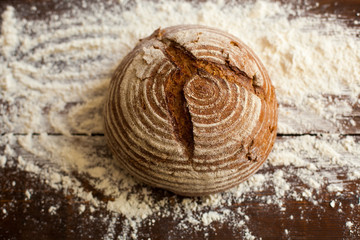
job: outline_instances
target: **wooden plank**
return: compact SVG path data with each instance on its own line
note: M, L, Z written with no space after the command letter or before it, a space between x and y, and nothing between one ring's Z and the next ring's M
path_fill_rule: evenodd
M102 126L102 116L103 104L111 74L125 53L126 47L115 47L107 48L106 44L100 45L95 48L86 49L90 57L83 59L78 57L77 50L69 49L62 50L71 57L66 58L67 63L62 63L53 57L53 52L45 47L51 43L54 49L61 49L74 38L85 44L88 39L93 38L98 39L96 36L106 36L106 41L118 42L118 35L121 34L121 29L116 29L106 32L96 32L95 36L82 35L78 31L68 32L66 28L51 27L48 31L52 37L47 38L20 25L18 27L22 26L22 33L20 41L27 43L17 48L19 56L6 62L7 70L13 73L11 77L12 85L17 87L15 91L6 91L0 97L0 117L1 133L11 132L16 133L40 132L55 133L103 133ZM319 96L313 101L321 101L325 109L321 109L320 105L313 108L304 108L294 103L290 105L280 101L279 128L279 134L329 133L360 134L360 116L360 97L356 103L346 95L339 96L331 95ZM16 1L11 3L16 7L18 15L26 19L40 18L47 19L52 10L56 14L69 11L69 4L57 3L50 1ZM71 83L70 87L53 91L56 86L46 85L46 83L57 83L57 81ZM344 8L339 14L343 14L351 19L355 18L347 12L354 3L350 1L343 2ZM82 66L77 73L69 70L73 64L78 66L80 62ZM308 6L308 12L320 12L320 6L312 8ZM43 59L57 63L56 67L42 63ZM51 98L45 98L41 92L54 92ZM29 6L36 6L36 14L29 14ZM65 79L58 79L64 70L69 76ZM323 11L334 11L334 8L323 3L326 7ZM11 2L4 1L1 5L3 10ZM80 1L74 1L75 6L80 5ZM35 36L42 40L32 41ZM79 93L71 95L71 91ZM94 63L94 59L98 59L98 62ZM11 92L10 96L5 94ZM61 56L62 51L58 50Z
M279 124L278 134L293 134L316 133L329 133L352 134L360 134L360 103L351 104L349 100L345 97L331 96L335 99L341 99L337 102L326 102L327 106L339 113L335 115L319 115L315 111L300 109L293 106L288 106L280 103ZM73 134L80 134L103 133L102 125L103 113L103 101L94 102L90 100L83 102L69 102L65 104L64 108L49 112L49 110L52 106L51 102L41 103L44 105L43 110L43 114L37 124L30 132L46 132L54 134L61 133L57 128L56 124L60 122ZM6 128L7 124L3 123L5 122L0 123L5 128L2 128L2 133L10 132L19 133L28 133L29 129L26 123L29 119L17 117L21 110L21 101L29 101L24 99L14 104L3 103L0 107L7 116L1 120L7 119L11 123L12 129ZM343 112L343 105L347 105L351 108ZM104 89L103 96L96 96L99 98L104 98L106 93L106 89ZM50 118L58 120L51 122ZM92 116L87 119L86 116ZM86 125L82 123L86 121Z
M360 103L353 104L346 96L332 96L333 99L339 99L339 101L326 102L327 107L332 109L333 112L338 112L334 115L330 113L321 115L314 110L296 108L296 106L290 106L280 103L279 110L279 134L295 134L318 133L360 134ZM103 100L97 101L88 100L83 102L69 102L65 104L64 108L53 110L48 109L55 108L52 102L39 103L43 106L41 116L30 132L45 132L53 134L60 134L65 132L59 131L57 124L61 123L68 132L72 134L103 134L102 124L104 103ZM29 128L26 123L29 119L17 117L22 110L22 101L30 101L27 99L22 99L11 105L3 101L0 107L7 116L2 118L2 133L11 132L24 134L29 132ZM106 88L104 88L103 96L95 96L99 99L104 99L106 94ZM11 122L12 129L6 127L5 118L7 122ZM344 105L349 107L344 111Z
M138 239L180 239L198 239L202 238L213 239L242 239L247 233L259 238L312 238L316 239L343 238L355 239L360 233L358 217L360 213L360 179L350 180L348 176L352 169L342 161L353 161L358 164L358 155L355 155L360 149L346 150L350 140L355 140L357 144L352 146L359 147L360 136L350 137L353 139L340 138L336 140L341 147L336 147L333 137L325 136L278 137L273 154L267 164L262 167L258 174L265 176L264 187L250 191L245 191L236 198L233 194L224 194L221 198L226 202L215 207L201 208L191 211L191 216L201 221L203 215L211 210L221 214L228 209L234 214L219 221L214 221L208 225L201 224L195 225L183 220L190 216L187 214L177 215L177 209L186 198L161 190L137 184L132 188L121 190L123 194L142 196L145 189L156 202L165 201L166 203L162 208L140 222L136 235ZM88 168L74 168L74 171L63 171L59 166L71 161L55 150L43 155L41 136L10 136L6 135L1 138L0 155L5 155L7 159L5 168L0 168L0 210L2 214L0 218L0 238L20 238L39 237L61 239L81 239L115 237L124 233L129 239L135 231L127 230L126 217L106 208L107 203L118 199L116 195L105 196L111 190L99 186L93 178L89 177L92 168L112 159L103 136L47 136L46 142L54 146L66 142L74 148L87 153L84 160L72 159L84 166L93 166ZM58 189L47 173L57 171L74 182L74 188ZM312 147L304 147L296 162L280 160L274 157L291 157L296 144L301 137L306 138ZM325 178L321 187L315 188L298 174L302 171L309 171L309 164L314 164L317 168L313 173L313 179ZM279 169L285 174L280 178L290 187L278 197L279 191L274 179ZM328 151L335 151L340 158L336 161L325 154L319 159L313 158L324 151L321 147L327 144L333 147ZM92 202L85 199L79 195L77 184L99 202L99 206L94 206ZM29 142L37 148L38 156L28 151ZM200 205L205 203L206 198L189 199ZM107 162L104 166L110 175L114 171ZM329 191L329 186L342 186L337 190ZM40 172L32 167L39 166ZM349 228L346 222L354 224ZM22 164L18 161L22 157ZM78 173L76 169L83 169Z

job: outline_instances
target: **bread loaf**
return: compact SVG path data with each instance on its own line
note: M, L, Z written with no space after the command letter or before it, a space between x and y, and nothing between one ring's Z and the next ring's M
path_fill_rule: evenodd
M196 196L219 192L234 186L247 179L263 164L271 150L276 137L277 119L277 103L274 88L263 65L251 49L234 36L217 29L195 25L181 25L157 30L150 36L141 40L137 45L123 60L115 72L111 81L105 109L105 131L108 143L116 159L134 176L151 185L169 190L181 195Z

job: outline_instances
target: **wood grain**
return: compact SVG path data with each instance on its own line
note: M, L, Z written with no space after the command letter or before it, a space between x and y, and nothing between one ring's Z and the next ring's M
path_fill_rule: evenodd
M70 194L66 194L49 186L38 176L25 171L20 171L16 166L18 156L38 162L40 166L49 162L39 159L16 143L10 146L17 152L13 157L8 159L7 168L0 168L1 177L0 208L5 208L7 212L0 217L0 239L28 239L37 235L40 239L101 239L107 235L111 220L116 219L116 224L112 225L114 232L120 234L122 230L122 216L117 216L110 212L103 206L98 207L92 212L90 203L77 198ZM248 216L250 220L245 220L244 216L239 214L236 219L239 221L244 220L250 231L259 238L268 239L290 238L303 239L355 239L360 233L360 229L355 226L351 233L346 226L346 221L351 221L357 224L360 211L359 203L360 191L360 180L342 182L344 189L340 195L335 192L327 192L325 184L315 195L315 199L319 199L319 204L315 205L310 201L305 200L297 201L286 197L282 206L264 204L263 198L274 194L274 190L270 187L264 190L247 193L240 204L225 204L225 208L235 212L239 209ZM148 222L139 231L138 235L139 239L146 239L150 237L154 239L242 239L246 229L241 227L235 229L226 222L215 222L209 226L196 231L188 230L181 230L181 237L179 237L179 231L176 227L179 222L175 217L175 210L170 204L170 217L149 216ZM106 147L102 136L89 137L85 136L74 136L70 137L58 136L51 136L55 138L74 138L75 147L80 147L91 142L97 157L110 156L110 151ZM86 176L75 172L71 174L80 181L83 188L105 203L111 200L111 196L105 196L91 187ZM167 198L174 202L180 202L185 198L163 190L148 187L154 194L154 198L163 199ZM346 169L333 165L333 169L318 169L322 171L327 171L332 175L331 179L337 179L341 183L341 176L346 175ZM295 191L302 191L304 184L294 175L287 180L292 186L296 186ZM280 167L268 165L260 169L259 174L271 173ZM285 145L294 137L278 137L277 142ZM57 206L57 210L55 215L48 211L51 206ZM295 168L290 166L280 166L289 172ZM80 204L86 206L84 213L79 213ZM26 196L25 191L30 189L32 193L30 199ZM5 146L0 146L0 155L4 154ZM336 202L336 207L332 208L330 204L331 200ZM39 137L35 135L32 139L36 142ZM360 143L360 135L355 138ZM342 211L337 211L340 204ZM154 225L150 222L155 219ZM287 235L285 229L290 232Z
M38 175L19 170L16 166L19 154L42 164L42 160L16 143L12 147L15 151L15 155L8 159L6 167L0 169L0 209L7 209L0 213L0 239L101 239L107 236L112 240L122 235L124 217L107 211L103 205L90 212L90 203L77 198L71 193L66 194L61 190L56 190L50 186ZM240 207L250 219L245 223L253 235L263 239L360 239L360 181L343 180L347 170L339 168L330 170L331 177L344 186L344 190L339 193L326 191L326 186L314 194L316 199L320 199L318 206L307 200L297 201L285 198L283 206L286 210L278 206L265 207L260 197L273 196L274 190L270 187L262 191L248 193L241 204L227 204L227 208L235 212ZM293 106L279 106L283 109L282 122L292 126L293 132L279 132L277 140L279 144L284 144L292 139L296 139L304 135L310 135L321 138L322 133L338 134L343 136L351 135L360 143L360 100L345 114L329 119L314 114L307 114ZM151 216L139 230L138 239L244 239L247 228L234 229L229 222L214 222L209 226L198 230L192 229L181 231L175 227L180 222L171 215L166 217ZM19 14L26 19L40 19L45 21L53 12L60 13L69 11L73 4L81 7L81 1L72 0L70 5L67 1L43 0L2 0L0 4L0 13L9 5L14 6ZM324 21L328 20L326 14L333 13L349 26L358 29L353 20L360 20L356 13L360 12L360 2L356 0L337 1L333 0L319 0L317 5L314 1L309 1L307 14L323 15ZM95 132L89 136L82 132L72 131L73 135L68 137L92 143L97 154L110 158L110 153L104 144L102 132ZM93 188L84 175L74 172L73 176L77 178L84 188L105 203L112 200L112 196L107 196ZM183 198L159 189L152 189L155 198L168 198L175 203L180 202ZM40 129L34 131L47 132L54 138L65 138L51 127L50 123L45 122ZM0 93L0 107L10 114L21 102L12 104L2 101ZM63 119L67 119L69 110L80 103L69 102L62 111ZM294 177L287 180L300 191L304 184ZM26 132L20 122L12 131L18 137ZM350 103L348 96L325 96L330 98ZM268 165L258 173L276 171L276 166ZM303 8L308 1L294 1L294 8ZM337 101L330 100L326 103L328 107L339 108ZM306 119L294 119L285 115L306 115ZM2 140L10 130L2 127L0 131ZM54 216L48 209L52 206L59 206ZM355 224L351 230L345 226L348 220ZM32 189L31 199L27 198L25 191ZM0 155L4 154L6 146L0 145ZM87 206L82 214L78 210L80 205ZM37 6L36 12L29 11L30 6ZM335 201L336 207L330 207L330 201ZM102 106L94 106L95 111L100 111ZM246 221L243 216L239 215L237 219ZM351 156L355 161L360 156ZM131 230L125 238L130 238ZM35 133L32 138L39 138ZM107 5L112 5L110 0ZM170 205L169 210L174 210ZM341 203L341 211L338 207Z

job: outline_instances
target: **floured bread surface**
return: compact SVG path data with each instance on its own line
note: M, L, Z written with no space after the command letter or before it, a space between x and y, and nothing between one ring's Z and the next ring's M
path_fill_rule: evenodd
M192 196L203 195L223 191L245 180L263 164L271 150L276 137L277 119L277 105L274 88L263 65L253 52L237 38L220 30L196 25L181 25L163 29L158 29L149 37L141 40L137 46L125 57L113 75L105 108L105 129L108 142L117 160L132 174L143 181L154 186L163 188L182 195Z

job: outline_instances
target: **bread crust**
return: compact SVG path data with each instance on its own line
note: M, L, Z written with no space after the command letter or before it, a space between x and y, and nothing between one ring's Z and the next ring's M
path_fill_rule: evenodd
M266 159L272 148L276 137L277 121L277 103L275 93L266 69L254 52L236 37L220 30L198 25L181 25L157 30L150 36L141 40L133 50L125 57L116 70L111 81L105 108L105 131L108 143L116 159L134 176L151 185L169 190L181 195L198 196L224 191L240 183L256 172Z

